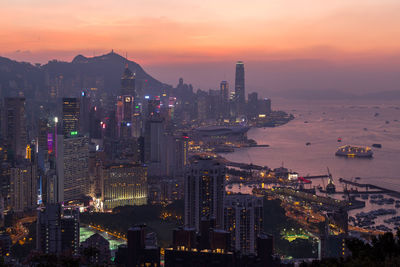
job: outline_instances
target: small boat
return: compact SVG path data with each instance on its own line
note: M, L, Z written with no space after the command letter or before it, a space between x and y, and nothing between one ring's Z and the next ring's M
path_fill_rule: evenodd
M304 121L304 123L308 123L308 121Z
M307 146L311 145L311 143L309 142L307 142L306 145Z
M372 144L372 147L378 148L382 148L382 145L380 144Z

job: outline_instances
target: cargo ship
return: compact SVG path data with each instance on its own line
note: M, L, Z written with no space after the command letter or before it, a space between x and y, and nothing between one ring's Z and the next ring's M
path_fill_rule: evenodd
M345 145L347 146L343 146L339 147L336 153L336 156L355 157L367 158L371 158L373 155L371 148L367 147L357 146Z

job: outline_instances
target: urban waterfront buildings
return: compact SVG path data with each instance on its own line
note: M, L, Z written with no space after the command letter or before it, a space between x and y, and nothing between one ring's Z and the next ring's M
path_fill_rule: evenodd
M184 228L176 232L174 244L166 253L166 265L209 264L216 262L224 265L234 263L234 250L247 254L255 254L257 235L260 231L257 202L252 202L245 197L230 201L225 192L226 168L224 164L212 156L199 155L188 160L193 147L199 145L199 151L206 151L221 145L244 144L247 139L246 133L249 128L244 122L246 116L256 118L261 114L268 114L269 107L255 94L250 95L246 106L243 62L237 62L234 92L230 92L228 81L223 81L212 90L193 92L193 87L180 80L177 88L165 87L158 91L146 90L147 79L137 78L129 68L121 66L123 72L119 92L107 91L108 81L103 78L84 75L75 79L60 75L48 79L51 95L48 99L16 97L5 99L1 107L0 164L0 200L1 226L6 225L4 215L30 216L32 211L38 208L37 233L37 250L44 254L77 255L94 246L101 250L85 260L93 264L106 262L110 258L105 240L96 235L79 245L79 215L78 206L83 210L109 212L118 206L154 204L166 205L184 198L184 217L178 212L172 215L176 220L184 220ZM142 225L129 229L127 247L121 247L121 255L125 253L127 263L132 264L147 264L158 266L160 262L156 235L152 232L143 246L144 231ZM10 226L15 220L8 219ZM82 60L78 57L75 62Z

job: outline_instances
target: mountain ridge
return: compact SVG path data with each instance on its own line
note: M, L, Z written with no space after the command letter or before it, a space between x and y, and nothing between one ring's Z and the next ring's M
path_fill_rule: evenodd
M127 59L112 51L110 53L93 57L86 57L82 55L78 55L70 62L56 60L52 60L42 65L35 65L25 62L20 62L10 59L4 57L0 57L0 96L13 96L22 94L26 96L45 95L51 86L57 86L62 87L62 96L77 96L83 88L101 87L106 92L112 95L118 94L120 87L120 79L126 64L136 75L136 85L146 93L152 94L156 94L167 88L171 88L171 86L159 81L146 72L138 63Z

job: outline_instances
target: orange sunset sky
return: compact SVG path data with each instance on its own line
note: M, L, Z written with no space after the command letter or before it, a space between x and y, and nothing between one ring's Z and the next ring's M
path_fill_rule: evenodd
M246 62L275 60L318 59L343 62L341 63L390 60L400 57L400 0L394 0L240 0L96 0L0 0L0 55L19 60L44 63L51 59L72 60L75 55L80 54L88 56L99 55L113 50L145 66L160 66L166 64L185 64L211 62L233 62L240 59Z

